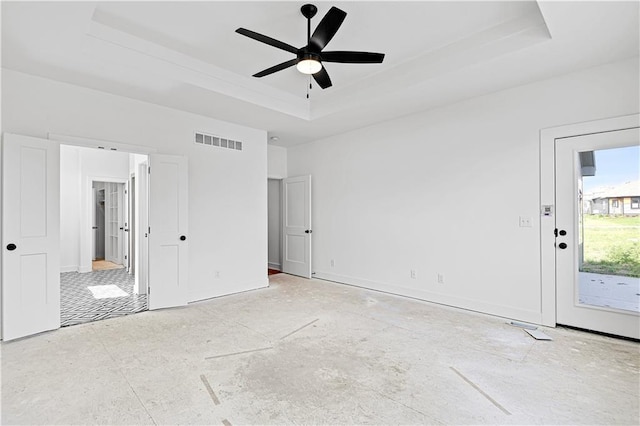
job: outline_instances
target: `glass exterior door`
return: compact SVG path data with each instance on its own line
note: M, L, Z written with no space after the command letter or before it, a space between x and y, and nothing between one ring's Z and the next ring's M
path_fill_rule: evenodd
M557 323L640 339L640 179L638 175L640 131L636 128L626 130L560 139L556 139L556 267Z

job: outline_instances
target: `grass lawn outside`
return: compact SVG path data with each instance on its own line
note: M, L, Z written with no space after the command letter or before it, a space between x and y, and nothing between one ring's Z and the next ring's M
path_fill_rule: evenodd
M604 274L640 277L640 216L617 216L591 215L585 214L583 218L584 260L581 271Z

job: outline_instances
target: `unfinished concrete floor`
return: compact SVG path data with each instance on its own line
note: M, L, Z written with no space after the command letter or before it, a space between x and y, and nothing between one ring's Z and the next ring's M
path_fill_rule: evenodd
M278 274L271 277L270 288L198 303L182 308L150 312L70 327L2 345L2 424L484 424L639 424L639 344L563 329L546 330L554 341L537 341L518 328L506 324L506 320L341 285Z

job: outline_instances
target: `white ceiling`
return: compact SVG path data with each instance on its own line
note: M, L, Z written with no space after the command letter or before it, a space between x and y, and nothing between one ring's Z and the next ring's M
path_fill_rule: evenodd
M346 20L325 50L360 50L386 53L384 64L325 64L334 86L325 90L314 87L306 99L308 78L291 68L257 80L251 74L292 58L293 55L234 33L240 26L300 47L306 43L306 21L299 11L302 1L218 2L2 2L2 67L13 69L266 130L280 139L274 144L292 146L389 119L547 77L639 55L639 2L537 2L533 1L463 2L315 2L319 10L312 22L313 29L332 5L347 12Z

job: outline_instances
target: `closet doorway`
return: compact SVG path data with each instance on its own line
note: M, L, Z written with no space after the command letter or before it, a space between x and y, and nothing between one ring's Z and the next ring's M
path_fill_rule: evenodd
M125 204L127 190L124 183L93 181L92 186L93 209L92 244L92 271L124 268L129 269L129 246L127 242L128 226L130 222Z

